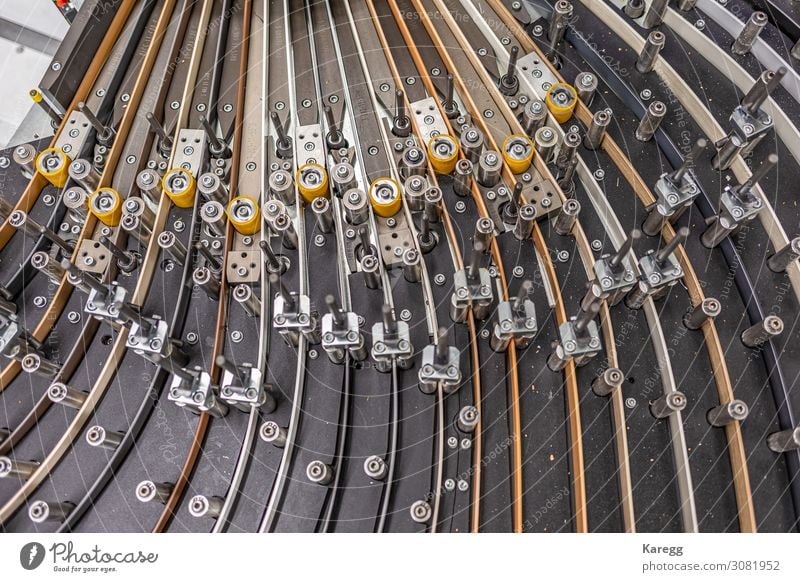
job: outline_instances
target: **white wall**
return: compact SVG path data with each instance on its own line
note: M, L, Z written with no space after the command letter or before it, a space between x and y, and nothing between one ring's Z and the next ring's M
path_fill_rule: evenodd
M17 128L33 105L28 93L30 89L36 86L50 62L51 58L32 49L23 47L12 41L0 37L0 78L2 82L0 89L0 147L5 147ZM62 39L68 28L68 24L50 0L0 0L0 17L54 38Z

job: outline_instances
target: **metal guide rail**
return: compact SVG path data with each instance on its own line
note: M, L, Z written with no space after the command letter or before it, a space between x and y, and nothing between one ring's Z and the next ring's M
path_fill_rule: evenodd
M739 1L586 0L121 0L104 5L86 0L32 98L52 119L53 136L0 151L0 340L0 530L14 532L636 532L797 531L800 526L800 342L796 342L800 275L797 207L789 197L800 175L800 111L795 24Z

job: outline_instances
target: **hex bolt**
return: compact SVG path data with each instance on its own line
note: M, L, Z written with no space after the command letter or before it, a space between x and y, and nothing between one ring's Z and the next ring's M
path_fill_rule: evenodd
M44 359L39 355L35 353L28 353L21 358L21 364L23 371L33 374L36 374L45 378L54 378L60 371L60 367L57 363Z
M114 450L119 447L124 437L124 433L113 431L108 431L103 427L99 425L95 425L90 427L86 434L86 441L90 446L103 448L109 450Z
M455 193L461 196L465 197L470 195L472 186L474 166L470 160L466 159L461 159L456 163L453 186Z
M652 28L661 24L668 7L669 0L653 0L649 10L646 15L642 24L644 28Z
M377 455L371 455L365 459L363 467L366 475L371 479L381 481L385 479L388 474L388 465L383 458Z
M144 480L137 485L135 492L137 499L141 502L145 503L153 501L157 501L163 504L167 502L173 490L175 484L167 482L157 483L150 480Z
M687 406L687 397L681 392L677 391L673 391L662 396L650 404L650 411L655 418L662 419L682 410Z
M593 392L598 396L604 397L609 395L616 389L620 388L624 379L624 376L621 370L617 368L608 368L594 379L591 385Z
M253 292L253 288L249 285L245 284L238 284L233 289L233 297L236 302L242 306L242 307L249 316L255 318L259 318L261 313L261 302L258 296Z
M217 496L207 496L198 494L191 498L188 505L189 512L192 516L197 518L206 517L216 519L220 514L224 505L224 499Z
M41 463L34 461L26 461L14 460L7 456L0 456L0 479L10 477L14 477L24 481L28 480L37 469Z
M424 194L424 213L429 216L431 222L436 223L441 219L442 211L442 205L443 195L441 189L437 187L430 187Z
M259 433L260 438L266 443L271 444L277 448L282 448L285 446L287 438L287 433L286 429L278 425L278 423L270 420L263 423L260 428Z
M492 188L500 181L503 164L501 156L497 151L491 150L486 150L480 156L478 160L478 165L476 174L476 178L479 184L488 188Z
M148 245L152 232L151 228L147 226L142 222L142 218L128 214L123 214L120 224L122 230L136 238L142 245Z
M48 502L40 500L34 502L29 506L28 515L31 521L37 524L41 524L47 522L56 522L60 523L64 521L76 506L70 502Z
M624 8L624 12L632 19L636 19L641 17L644 13L645 7L645 0L628 0Z
M797 428L784 430L770 434L767 440L767 444L771 451L777 453L781 453L800 449L800 427L795 427Z
M528 240L531 236L533 226L536 216L536 207L532 204L524 204L519 207L517 219L514 228L513 233L516 238L521 241Z
M569 131L565 133L555 161L556 166L562 171L566 169L572 160L577 155L577 150L581 143L581 138L579 132L575 131Z
M767 260L767 264L770 269L777 273L786 271L788 265L797 260L800 255L800 237L794 237L789 243L769 257Z
M762 321L753 325L741 334L741 342L748 347L756 348L782 333L784 326L782 319L774 315L769 315Z
M93 191L98 188L101 176L93 167L91 161L84 159L76 159L69 165L68 170L69 176L82 187L85 191Z
M472 433L477 428L480 419L478 409L474 406L464 406L459 411L456 421L456 426L461 432L468 433Z
M481 217L476 222L473 238L473 240L482 242L484 250L488 252L494 239L494 223L491 218L485 217Z
M718 316L721 312L721 304L716 298L705 298L702 302L695 306L683 316L683 323L685 327L691 330L699 330L708 319L712 320Z
M429 503L423 500L417 500L411 505L410 510L411 518L414 522L422 524L428 522L432 516L432 509Z
M731 47L731 52L736 55L742 56L749 53L757 38L768 22L768 17L764 12L758 11L754 11L751 15Z
M333 480L334 472L330 465L326 464L319 460L314 460L308 464L306 472L307 478L313 483L320 485L328 485Z
M367 221L369 217L369 210L366 193L359 189L355 188L347 191L343 198L343 203L345 215L348 222L355 226L359 225Z
M463 151L466 158L474 164L478 163L483 151L485 141L482 132L473 126L469 126L462 131L460 139L461 150ZM546 117L546 110L544 114Z
M215 301L219 299L220 295L220 282L213 274L211 270L205 267L201 267L194 269L192 276L193 284L203 289L210 300Z
M556 58L556 54L557 48L563 39L569 20L572 16L573 12L573 7L570 1L564 0L557 0L554 6L553 13L550 20L548 31L548 38L550 41L549 54L550 58Z
M648 36L640 54L639 55L636 62L636 68L642 75L652 71L657 59L664 47L665 43L665 36L663 32L659 31L651 31Z
M707 419L710 425L717 427L722 427L737 421L741 422L745 420L749 413L749 408L746 403L741 400L735 399L715 407L708 411L707 415Z
M334 221L330 201L327 197L318 197L313 200L311 205L319 230L323 233L328 233L332 232L334 225Z
M62 404L70 408L77 409L81 408L87 396L86 392L80 391L60 382L54 382L48 389L48 397L53 403Z
M641 119L634 136L640 141L647 141L651 140L667 113L667 109L663 102L659 101L652 101L648 107L645 116Z
M569 198L563 203L561 208L553 223L554 230L560 235L565 236L571 233L580 213L581 206L578 200L573 198Z
M594 150L600 147L608 127L612 120L612 115L609 110L603 109L594 113L591 123L584 138L584 145L587 149Z
M420 254L416 249L409 248L404 251L402 256L403 264L403 274L406 281L414 283L422 280L423 272Z
M46 252L44 251L38 251L31 256L31 265L35 268L44 273L53 283L59 283L65 274L65 270L63 266Z
M187 250L185 246L176 236L174 232L170 231L163 231L159 236L157 241L160 248L166 251L176 262L182 266L185 264L187 254Z
M366 287L370 289L377 289L381 288L382 284L380 268L380 262L377 256L373 254L368 254L362 257L361 262L362 274L363 274ZM417 252L412 249L407 249L407 251Z
M537 99L533 99L524 107L522 114L521 123L524 130L527 135L532 138L536 133L545 123L547 119L547 109L543 102Z
M574 86L580 100L588 107L591 105L596 91L598 87L598 81L596 75L590 72L580 72L576 77Z

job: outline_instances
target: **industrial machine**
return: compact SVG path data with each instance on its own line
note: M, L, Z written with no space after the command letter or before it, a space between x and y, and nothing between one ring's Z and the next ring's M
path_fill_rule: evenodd
M0 530L12 532L793 532L800 528L800 264L800 73L800 6L784 0L84 0L32 98L52 120L52 134L0 151Z

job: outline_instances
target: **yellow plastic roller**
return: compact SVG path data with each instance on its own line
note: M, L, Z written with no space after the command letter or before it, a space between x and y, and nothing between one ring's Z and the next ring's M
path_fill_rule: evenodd
M296 172L296 181L300 193L302 197L307 203L311 203L315 198L329 195L328 184L328 177L325 168L319 164L313 163L302 165Z
M401 209L401 198L399 185L394 179L386 177L379 178L371 183L369 195L371 204L375 213L380 216L386 218L393 216Z
M259 209L257 201L249 196L238 196L231 200L227 209L227 214L232 226L241 234L248 236L253 235L260 230Z
M519 174L527 171L532 163L534 152L534 144L527 136L520 134L511 134L504 142L502 147L503 157L506 164L513 174Z
M93 194L89 200L89 209L101 222L107 226L114 227L118 225L121 219L122 204L120 194L112 188L105 187L99 189Z
M567 123L572 116L578 100L576 90L571 85L564 83L556 83L549 88L546 94L546 103L548 108L559 124Z
M47 148L38 155L36 162L37 171L51 183L58 188L62 188L66 183L68 179L68 170L71 159L61 148Z
M440 174L451 174L455 168L458 159L459 149L459 144L454 138L446 134L442 134L432 138L428 143L427 149L430 162L434 170Z
M196 188L196 182L194 176L187 170L183 168L173 168L163 175L162 182L162 187L175 205L181 208L191 208L194 204Z

